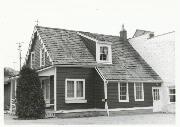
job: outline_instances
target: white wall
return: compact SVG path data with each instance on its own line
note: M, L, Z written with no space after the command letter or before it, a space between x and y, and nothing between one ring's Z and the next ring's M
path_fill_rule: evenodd
M169 33L153 37L149 39L149 34L147 34L137 37L129 39L129 41L134 48L144 59L156 72L162 78L163 82L161 89L161 97L162 107L162 111L167 112L175 112L175 104L170 103L169 92L169 87L174 86L175 86L175 72L174 68L175 58L175 32L171 32Z
M163 35L156 36L150 39L148 39L148 34L144 35L134 38L129 39L129 41L132 45L139 53L152 68L159 74L162 79L169 87L170 84L170 86L175 84L174 78L175 76L174 72L175 52L175 32L171 32Z

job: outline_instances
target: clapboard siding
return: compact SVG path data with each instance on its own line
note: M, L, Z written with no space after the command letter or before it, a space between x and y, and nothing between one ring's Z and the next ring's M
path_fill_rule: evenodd
M94 77L95 83L95 88L94 86L95 95L94 93L95 97L95 100L94 98L95 102L95 107L98 108L104 108L104 104L105 105L103 101L102 103L102 99L104 99L104 82L103 81L97 72L95 71Z
M108 83L108 104L109 108L125 108L140 107L153 106L152 89L153 86L156 86L156 83L144 83L144 101L135 101L134 94L134 83L130 83L128 84L129 90L129 102L119 102L118 93L118 84L117 82L115 83Z
M65 68L57 67L57 110L62 110L75 109L79 109L94 108L94 81L93 79L94 69L84 68ZM65 103L65 80L66 78L75 79L85 79L85 98L87 101L87 103L82 103L80 104L74 103L69 104Z
M47 51L45 54L45 66L44 67L40 67L40 50L42 47L42 45L38 37L39 36L36 36L33 41L32 48L31 47L31 52L35 52L35 65L32 67L35 69L39 69L47 67L51 65L52 65L48 56L47 55ZM30 52L27 64L30 68L31 66L31 54Z

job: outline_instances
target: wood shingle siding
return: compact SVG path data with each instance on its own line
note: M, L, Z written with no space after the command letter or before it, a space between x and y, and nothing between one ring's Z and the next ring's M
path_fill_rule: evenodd
M67 68L57 67L57 110L64 110L77 109L81 109L96 108L102 108L104 107L104 103L102 102L102 98L104 98L103 82L98 75L94 68ZM68 103L70 104L65 103L65 80L66 78L73 79L85 79L85 98L87 101L87 103ZM94 80L95 76L97 78Z
M86 46L90 52L94 57L96 60L96 42L93 41L83 37L81 37Z
M152 89L153 86L157 86L156 83L144 83L144 101L135 101L134 94L134 83L128 83L129 91L129 102L119 102L118 93L118 84L117 82L111 83L113 82L109 83L108 84L108 91L107 89L108 97L107 95L108 99L108 105L110 109L113 108L125 108L140 107L153 106Z

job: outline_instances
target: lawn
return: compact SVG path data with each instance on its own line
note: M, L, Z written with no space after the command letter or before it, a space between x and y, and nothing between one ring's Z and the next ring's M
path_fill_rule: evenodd
M65 118L67 119L57 118L42 119L36 120L18 120L12 119L16 117L15 116L11 116L7 114L4 115L4 120L5 124L17 125L22 124L32 124L36 125L36 124L60 125L78 125L97 124L99 125L104 124L175 124L175 114L164 114L160 113L158 114L148 114L130 115L129 115L110 116L110 117L105 116L93 117L75 118Z

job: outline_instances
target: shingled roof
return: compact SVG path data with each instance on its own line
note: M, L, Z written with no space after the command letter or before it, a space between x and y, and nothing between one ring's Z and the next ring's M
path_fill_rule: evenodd
M119 36L106 35L87 32L68 30L56 28L50 28L46 27L36 26L36 28L46 48L50 55L51 59L52 59L54 64L83 64L87 65L91 64L95 65L103 76L108 80L113 80L136 81L160 81L161 79L152 68L148 65L131 45L128 41L121 41L119 37ZM112 42L112 63L114 63L110 65L104 64L97 64L96 59L90 52L84 43L82 38L78 33L78 32L97 40L102 41Z

